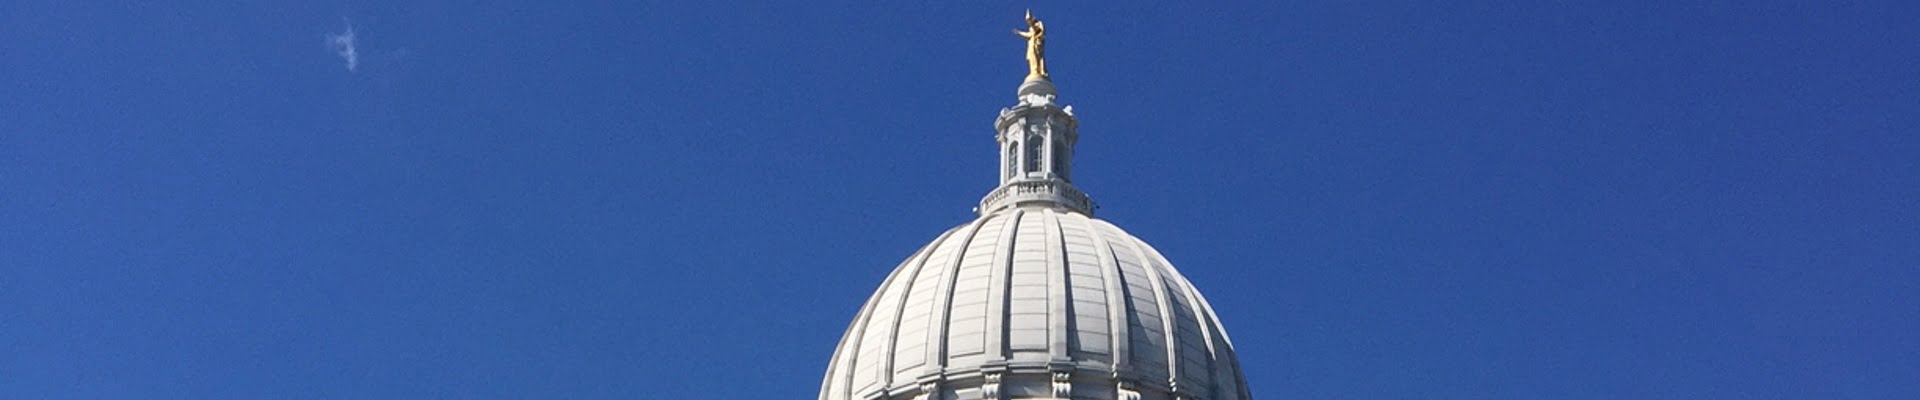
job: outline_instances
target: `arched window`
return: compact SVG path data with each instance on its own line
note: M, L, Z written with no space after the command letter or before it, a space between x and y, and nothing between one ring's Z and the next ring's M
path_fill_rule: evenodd
M1040 137L1035 136L1027 138L1026 168L1026 172L1038 172L1042 171L1042 160L1043 150L1042 146L1044 139Z
M1018 143L1009 143L1003 158L1005 165L1003 169L1003 181L1012 179L1018 172L1017 160L1019 159L1018 152Z

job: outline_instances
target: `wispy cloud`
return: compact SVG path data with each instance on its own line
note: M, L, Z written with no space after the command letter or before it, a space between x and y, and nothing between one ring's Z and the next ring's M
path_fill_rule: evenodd
M351 72L356 71L359 63L359 59L354 28L351 21L343 19L344 25L344 31L340 33L330 33L326 35L328 48L344 60L346 69Z

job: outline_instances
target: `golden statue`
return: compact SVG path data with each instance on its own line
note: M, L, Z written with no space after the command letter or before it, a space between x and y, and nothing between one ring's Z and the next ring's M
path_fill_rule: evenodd
M1026 79L1031 80L1037 79L1049 80L1044 58L1044 52L1045 32L1042 22L1032 16L1030 9L1026 14L1027 31L1013 30L1016 34L1027 39L1027 45L1026 58L1029 65L1030 72Z

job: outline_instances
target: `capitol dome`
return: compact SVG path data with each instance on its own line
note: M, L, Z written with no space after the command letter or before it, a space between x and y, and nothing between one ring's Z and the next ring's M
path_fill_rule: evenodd
M1249 396L1230 342L1206 300L1155 249L1108 222L1073 211L1046 207L1014 207L993 212L943 233L896 268L864 306L839 344L823 384L820 399L1176 399L1245 399Z
M1036 72L1018 89L1018 104L1002 111L995 123L1001 183L980 202L977 218L946 231L911 255L891 273L858 312L830 360L819 396L820 400L1105 399L1146 400L1239 400L1251 397L1230 340L1206 300L1156 249L1112 224L1093 217L1093 201L1071 184L1071 162L1078 126L1071 108L1055 104L1055 88L1033 58L1037 55L1031 42L1029 59Z

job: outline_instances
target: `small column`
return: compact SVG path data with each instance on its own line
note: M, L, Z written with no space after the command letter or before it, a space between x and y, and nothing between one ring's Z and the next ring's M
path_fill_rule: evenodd
M1137 390L1132 381L1122 379L1116 382L1116 390L1119 400L1141 400L1141 395Z
M940 397L940 391L941 389L940 382L936 381L924 381L919 383L920 394L916 396L917 399L926 400L938 400Z
M1072 388L1071 378L1073 374L1069 371L1056 371L1052 373L1052 393L1053 397L1061 399L1067 399L1071 398Z
M1002 377L1002 372L988 372L983 376L984 382L981 388L981 395L983 399L990 400L1005 400L1001 394L1000 388Z

